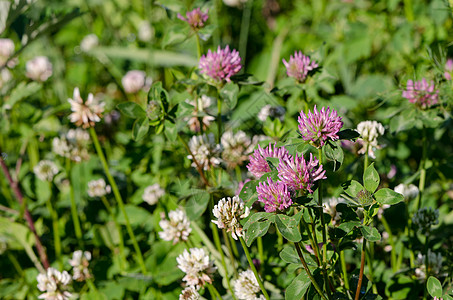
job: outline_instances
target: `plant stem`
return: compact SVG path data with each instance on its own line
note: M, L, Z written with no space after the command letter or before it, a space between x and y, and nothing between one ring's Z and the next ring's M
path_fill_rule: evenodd
M222 232L224 240L228 250L231 262L235 275L236 279L238 276L235 260L235 257L234 257L230 241L227 233L225 229L222 229Z
M79 219L77 210L77 206L75 200L74 190L73 185L71 173L71 163L70 158L66 158L66 170L68 179L70 183L69 187L70 189L70 195L71 211L71 215L77 240L80 248L83 248L83 237Z
M221 136L222 132L222 125L221 114L222 104L221 100L219 96L220 94L218 90L217 108L218 107L217 121L218 131L218 141L216 142L220 143Z
M396 249L395 244L393 237L392 231L386 219L383 214L382 214L380 218L381 222L389 236L389 238L388 238L390 246L392 247L391 252L391 264L393 272L395 272L398 270L397 267Z
M19 274L21 278L25 278L25 274L19 263L14 255L12 255L8 250L6 253L11 262L16 270Z
M324 217L322 197L322 183L323 182L319 181L318 194L318 201L319 211L322 227L323 248L322 255L323 257L322 262L322 266L325 284L326 292L327 290L327 295L329 299L331 298L330 291L330 283L328 278L327 269L327 235L326 231L327 231ZM322 148L318 148L318 156L319 164L322 165Z
M124 239L122 234L121 227L117 220L109 203L105 196L102 196L101 199L103 203L114 222L116 228L118 232L119 241L119 245L120 265L120 269L125 272L126 266L126 262L127 262L124 249L125 249L124 244Z
M359 276L357 288L355 296L355 300L358 300L360 296L361 285L362 285L364 269L366 252L366 239L363 239L362 250L361 259L361 263Z
M340 251L341 269L342 267L343 278L346 290L348 290L350 289L349 282L346 265L345 256L344 250L342 251Z
M266 300L268 300L270 299L268 294L264 287L263 283L254 265L247 247L245 242L242 237L239 237L242 247L247 258L249 264L254 274Z
M218 292L213 285L208 283L207 285L206 283L206 287L207 287L209 292L211 295L211 299L218 299L222 300L222 298Z
M241 23L241 27L239 41L239 51L242 61L243 64L245 65L247 46L249 32L251 13L253 4L253 0L248 0L244 5L243 13Z
M89 131L94 143L98 156L100 159L107 177L111 186L116 200L124 216L126 224L126 228L130 237L137 256L137 261L141 269L143 274L146 275L147 273L142 254L131 226L121 195L114 179L110 172L106 159L103 153L96 133L93 127L90 127Z
M53 233L54 240L55 254L59 264L59 266L62 270L63 264L61 254L61 240L59 232L58 221L58 216L56 211L57 210L53 208L52 203L52 197L49 197L47 201L46 202L47 208L51 217L52 221ZM49 186L50 188L50 184L48 181Z
M257 237L257 244L259 257L261 265L264 265L265 260L264 255L263 244L262 237ZM262 273L263 268L260 269L261 273Z
M39 237L36 231L32 217L26 206L24 208L24 217L27 223L29 228L35 237L36 247L42 264L46 270L49 266L47 255ZM20 205L24 204L24 198L20 190L18 183L13 180L9 171L3 159L0 159L0 165L8 181L10 186L14 193Z
M426 178L426 169L427 147L427 139L426 128L423 127L422 149L422 157L421 159L419 168L420 168L419 191L419 193L417 197L417 209L418 211L421 207L422 197L424 191Z
M200 59L202 54L200 53L202 53L201 44L200 38L197 32L195 33L197 45L197 55L199 61ZM200 127L204 126L202 125L204 124L200 123Z
M327 299L316 281L312 275L305 260L301 251L299 243L294 243L296 250L299 256L301 262L305 270L313 285L322 299L327 300Z
M319 255L319 249L313 238L312 233L307 223L305 221L302 215L301 220L302 225L305 227L305 228L311 243L315 256L317 260L318 268L321 264L321 261ZM313 233L314 235L315 233L315 232Z

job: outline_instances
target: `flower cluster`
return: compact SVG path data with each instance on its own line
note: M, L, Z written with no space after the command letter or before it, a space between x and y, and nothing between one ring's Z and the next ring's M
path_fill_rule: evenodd
M222 159L226 165L228 169L233 169L237 166L241 166L243 162L247 160L247 154L253 151L254 146L255 147L256 143L252 142L250 138L243 131L239 130L234 135L232 131L227 131L223 134L221 138L222 154Z
M0 89L7 83L12 79L12 76L10 71L6 68L0 70Z
M283 122L284 116L286 111L284 107L280 106L272 106L268 104L261 108L261 109L257 116L257 117L260 121L265 122L269 117L273 118L278 119Z
M221 49L220 45L215 53L210 50L209 49L207 54L201 57L199 63L199 68L202 74L206 75L212 80L215 85L221 84L225 82L231 82L230 77L238 73L242 69L241 62L241 58L238 51L234 50L230 51L229 46L226 46L225 49Z
M191 286L189 286L182 291L179 297L179 300L197 300L201 299L201 297L195 288Z
M338 212L336 208L339 203L345 203L344 199L340 198L332 197L331 198L325 199L324 208L323 206L323 211L331 216L331 221L334 226L337 224L341 221L341 212Z
M14 42L10 39L4 38L0 38L0 67L2 67L9 59L14 53L15 47ZM8 63L8 67L14 67L15 63L11 61Z
M446 80L452 80L453 70L453 61L452 59L448 59L445 65L445 69L444 76Z
M258 282L254 274L251 270L247 270L240 273L238 279L233 281L234 291L236 296L241 300L263 300L266 298L261 294L259 294L261 290L259 286Z
M111 186L107 185L104 179L101 178L97 180L93 180L89 182L88 183L88 190L87 192L90 197L102 197L111 192Z
M431 226L437 225L439 221L438 222L439 215L439 211L438 209L434 209L430 207L425 207L420 209L414 214L412 218L412 222L414 226L416 229L424 234L427 234L430 230Z
M89 262L91 259L91 253L87 251L78 250L73 253L73 256L71 260L69 260L69 264L73 267L73 279L79 281L83 281L88 278L92 278L90 272L88 268L89 264Z
M219 200L218 204L214 206L213 211L212 209L213 215L218 219L211 222L215 223L220 229L226 228L226 231L232 233L232 237L236 240L239 239L236 237L243 237L242 226L240 223L240 219L246 218L250 213L250 209L246 207L242 199L239 198L239 196L235 196L232 198L229 197Z
M188 285L198 289L202 287L207 283L212 283L212 275L216 269L213 264L213 261L210 260L208 254L201 248L191 248L188 252L186 248L183 253L176 258L178 264L178 268L185 272L186 274L183 279Z
M87 149L87 146L90 140L88 132L80 128L75 129L70 129L65 136L59 137L54 138L52 142L52 148L54 153L63 157L69 158L73 161L78 162L89 160L90 156Z
M69 117L70 121L74 123L77 126L81 126L85 128L93 127L97 121L99 122L103 112L105 103L97 103L93 95L94 94L89 93L87 101L84 102L80 95L80 92L78 88L74 88L73 99L67 99L71 105L71 109L72 113Z
M47 80L52 74L53 70L52 65L48 58L44 56L38 56L33 59L29 61L27 61L26 66L26 76L31 79L37 81L43 82Z
M37 286L40 291L45 293L41 294L38 298L48 300L66 300L72 297L71 293L67 291L69 283L71 282L71 277L67 271L60 272L53 268L48 268L45 274L39 274L37 277L38 284Z
M368 155L372 158L375 158L374 149L380 149L377 138L383 135L385 130L382 124L376 121L363 121L358 124L356 131L361 135L357 142L363 147L357 152L360 154L366 154L368 151Z
M429 108L429 107L438 103L439 90L435 90L435 86L433 81L429 84L425 78L420 81L416 81L408 80L406 88L402 93L402 97L408 99L410 103L414 103L415 105L424 109Z
M287 70L287 75L296 79L300 83L305 82L309 72L312 71L318 67L318 65L315 61L311 61L308 56L303 55L301 51L297 52L297 50L292 57L291 55L288 63L284 58L283 63Z
M274 212L278 210L282 211L287 208L292 204L291 194L288 190L288 186L282 182L279 181L275 182L270 178L268 178L267 182L260 182L258 187L255 188L258 194L258 200L264 204L264 208L266 212Z
M436 275L441 271L443 258L441 254L442 253L437 253L437 254L429 249L428 250L427 254L428 256L428 268L429 274L436 274ZM422 255L420 252L417 256L417 262L416 262L419 267L415 269L415 274L417 278L422 279L426 279L426 255Z
M174 244L188 240L189 235L192 230L190 226L190 222L187 217L186 213L180 209L176 209L168 213L169 220L165 219L165 215L164 213L161 215L162 219L159 223L159 226L164 230L159 233L160 238L166 241L173 241L173 245Z
M194 107L190 118L188 118L188 124L191 131L196 132L200 132L202 127L204 131L210 126L211 122L215 120L214 117L207 114L206 111L212 104L212 99L206 95L203 95L195 100L186 100L186 102ZM201 118L201 124L199 123Z
M165 194L165 190L157 183L154 184L146 187L142 196L142 199L150 205L155 205L161 197Z
M187 12L186 11L186 15L185 19L181 14L178 14L178 18L183 21L187 22L194 31L196 31L204 27L207 20L209 16L208 15L206 10L206 13L203 13L200 8L196 8L191 11Z
M124 89L126 93L129 93L134 94L138 92L145 87L146 83L146 74L144 71L136 70L131 70L126 73L123 77L121 81Z
M285 147L278 148L275 143L273 146L270 143L269 146L263 149L259 144L257 150L256 148L252 156L251 154L249 157L250 162L247 166L248 171L253 174L256 178L260 178L262 176L266 173L271 171L270 167L265 158L271 157L275 158L284 159L289 156L288 152Z
M42 160L35 166L33 170L35 174L39 179L43 181L47 181L51 182L56 174L58 174L59 171L56 165L56 164L51 161L47 160Z
M343 125L342 119L335 110L331 110L329 107L327 109L324 107L318 112L315 104L313 111L313 114L310 110L307 115L301 111L300 115L298 119L299 124L298 127L303 139L310 142L314 147L319 148L325 144L327 140L336 140L339 138L337 134Z
M86 35L82 40L80 44L80 49L85 52L87 52L91 50L99 45L99 39L96 34L88 34L90 35Z
M192 166L198 168L197 163L201 168L205 170L209 170L211 166L219 165L221 161L219 156L221 149L220 145L215 143L214 135L211 133L208 135L204 134L201 136L193 136L189 142L189 148L191 152L191 155L188 155L188 159L195 160L192 164Z
M400 184L396 186L395 185L394 191L401 194L405 197L406 200L414 199L418 196L419 192L419 191L418 187L413 184L405 185L407 184Z

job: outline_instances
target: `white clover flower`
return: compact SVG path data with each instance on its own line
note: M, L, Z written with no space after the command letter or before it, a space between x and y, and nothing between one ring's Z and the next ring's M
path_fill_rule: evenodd
M247 0L223 0L224 4L231 7L238 7L247 2Z
M136 70L133 70L129 71L124 75L122 79L122 83L124 90L128 93L134 94L141 90L145 86L146 82L146 74L144 71Z
M45 274L39 274L37 277L38 284L37 286L40 291L45 292L38 297L39 299L52 300L66 300L72 297L72 294L67 291L68 286L71 281L71 277L67 271L60 272L53 268L48 268Z
M394 191L398 193L403 195L407 201L408 200L415 199L418 195L419 194L419 190L418 187L412 184L407 185L405 184L398 184L394 189Z
M150 25L148 21L142 21L139 26L138 31L138 39L144 42L148 42L149 41L153 38L154 34L154 30Z
M248 160L248 155L252 152L255 145L247 135L243 131L239 130L235 135L232 131L227 131L223 134L221 138L222 154L222 159L226 164L228 168L233 169L237 166L241 165L244 161Z
M14 53L15 47L14 42L10 39L4 38L0 38L0 67L3 66ZM12 67L14 66L9 66Z
M212 220L213 224L214 223L221 229L225 228L227 232L231 232L233 238L236 240L240 237L243 237L242 226L240 223L240 219L246 218L250 213L250 209L246 207L242 199L240 199L237 195L232 198L228 197L219 200L218 205L215 205L212 211L214 216L218 220Z
M182 281L186 281L187 285L192 286L198 289L203 286L207 283L212 283L212 275L216 269L213 264L213 261L209 260L208 254L201 248L191 248L188 252L186 248L183 253L176 258L178 264L178 268L185 272L186 274Z
M284 116L286 111L282 106L272 106L268 104L261 108L261 109L257 116L257 117L260 121L265 122L268 117L276 118L282 121L284 120Z
M179 297L179 300L197 300L201 299L201 297L195 288L191 286L189 286L182 291Z
M89 34L83 38L80 44L80 49L85 52L87 52L91 50L99 45L99 40L96 34Z
M216 144L214 139L214 135L211 133L208 135L204 134L201 136L193 136L189 142L189 147L191 152L202 169L207 170L212 166L219 165L221 161L218 156L221 149L220 145ZM192 155L188 155L188 159L194 160L193 159ZM198 167L194 161L192 164L193 167Z
M332 216L332 224L335 225L340 222L341 218L341 212L336 211L336 206L340 203L345 203L345 200L342 198L333 197L326 199L324 205L324 212Z
M66 136L69 141L74 144L79 145L86 145L90 140L90 136L88 132L87 131L80 128L75 128L77 129L69 129Z
M74 129L70 129L65 136L54 138L52 142L52 148L54 153L60 156L70 158L72 161L79 162L88 160L90 156L87 149L87 146L90 140L90 137L87 131L80 128Z
M91 275L88 268L89 264L90 259L91 261L91 253L87 251L78 250L73 253L73 256L71 260L69 260L69 264L73 267L73 279L79 281L83 281L86 279L91 277Z
M165 194L165 190L161 188L161 186L157 183L154 184L149 186L145 188L142 198L142 199L150 205L155 205L161 197Z
M239 273L239 278L233 281L233 283L235 294L240 300L263 300L266 298L262 294L256 295L261 292L258 282L253 272L249 268L249 270Z
M186 103L190 104L190 105L194 106L194 110L192 112L192 116L188 120L188 124L191 131L196 132L200 132L202 125L205 131L215 119L214 117L206 114L206 110L211 106L212 102L212 98L206 95L202 95L202 96L196 99L197 100L192 100L186 99ZM200 117L201 121L202 124L200 124Z
M26 76L31 79L37 81L43 82L47 80L52 74L53 70L52 65L48 58L45 56L38 56L33 59L26 62Z
M111 188L108 184L107 186L106 183L104 179L101 178L97 180L91 180L88 184L88 190L87 192L90 197L101 197L111 192Z
M12 76L10 71L6 68L5 68L0 71L0 89L8 82L12 79Z
M168 213L169 220L165 219L165 215L162 215L162 219L159 223L159 226L164 230L159 233L160 238L166 241L173 241L173 245L179 242L188 240L189 235L192 230L190 226L190 222L187 217L186 213L180 209L176 209Z
M52 181L54 177L59 171L56 165L56 164L51 161L47 160L42 160L35 166L33 170L35 174L40 180L47 181Z
M428 269L430 274L437 274L441 271L443 258L441 254L442 253L437 253L437 254L429 249L428 250ZM420 252L417 256L417 265L419 265L419 267L415 269L415 274L417 278L421 279L425 279L426 277L426 267L425 262L426 255L422 255Z
M104 108L105 102L97 103L93 95L89 92L87 101L84 102L80 95L80 92L78 88L74 89L73 99L67 99L71 105L72 112L68 119L77 126L81 126L86 129L94 126L96 122L99 122Z
M362 136L357 140L363 147L357 152L360 154L365 154L368 149L368 154L371 158L375 158L374 149L380 149L377 139L380 136L384 135L385 130L381 123L374 121L363 121L358 124L356 131Z

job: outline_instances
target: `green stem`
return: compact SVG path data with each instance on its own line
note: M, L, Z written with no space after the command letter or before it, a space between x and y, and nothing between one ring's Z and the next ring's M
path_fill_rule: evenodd
M98 156L100 159L107 177L111 186L116 200L124 216L126 224L126 228L130 237L137 256L137 261L140 266L142 273L146 275L147 271L144 262L143 257L136 239L135 235L133 231L121 196L118 188L114 179L109 170L109 168L101 147L96 133L93 127L90 127L90 134L93 140Z
M316 281L312 275L305 260L301 251L299 243L294 243L295 247L300 259L301 263L302 263L305 270L313 285L318 293L321 297L322 299L327 300L327 299Z
M241 23L241 27L239 41L239 51L242 61L243 64L245 64L247 47L250 23L251 13L253 4L253 0L248 0L245 4L244 6L242 18Z
M100 295L91 278L86 278L87 285L89 286L90 291L91 291L97 295L97 297L100 297Z
M395 272L398 270L396 260L397 262L396 254L396 250L395 243L393 237L392 231L386 219L382 213L380 220L389 236L389 238L388 238L390 246L392 247L391 252L391 264L393 272Z
M311 231L308 225L303 218L303 216L302 215L301 222L302 224L305 228L309 238L311 244L316 258L317 260L318 268L321 264L321 263L319 255L319 249L313 238L313 236ZM315 232L313 233L314 235L315 233Z
M257 237L257 244L259 257L261 265L264 266L265 259L264 254L263 244L262 237ZM263 268L261 268L260 273L262 273Z
M422 197L424 191L426 178L426 168L427 148L427 137L426 130L427 129L423 128L422 149L422 157L421 159L419 168L420 168L419 191L419 193L417 197L417 209L418 211L421 207Z
M328 278L327 269L327 231L324 217L322 197L322 181L319 181L318 194L318 201L319 211L322 227L322 233L323 243L322 250L323 248L322 255L323 257L322 262L322 266L325 284L326 292L327 290L327 295L329 299L331 298L330 289L330 283ZM319 164L322 165L322 148L318 148L318 156Z
M218 11L218 0L213 0L213 18L212 18L215 28L213 35L213 39L214 45L216 48L220 45L220 31Z
M58 220L58 216L56 210L53 208L51 198L50 196L46 202L46 205L52 220L53 234L55 251L55 255L57 260L59 264L60 269L64 268L63 267L63 264L61 254L61 240L59 232ZM48 182L49 183L49 187L50 187L50 183Z
M6 253L11 262L16 270L19 274L21 278L25 278L25 274L19 263L14 255L12 255L8 250Z
M346 290L348 290L350 289L349 282L346 265L345 255L344 250L342 251L340 251L341 269L342 267L343 278Z
M197 32L195 33L197 45L197 52L198 60L200 60L202 53L201 43L200 38ZM200 123L200 127L203 127L203 125L204 124Z
M70 195L71 211L71 215L74 227L76 237L80 248L83 249L83 237L80 223L78 215L77 206L75 201L75 197L72 179L71 172L71 163L70 158L66 158L66 166L67 176L70 183L69 187L70 189Z
M268 300L270 299L268 294L264 287L263 283L260 277L259 276L257 271L254 265L247 247L245 242L242 237L239 237L242 247L247 258L249 265L251 268L263 293L264 297Z
M125 271L127 263L125 262L127 262L124 249L125 249L124 244L124 240L120 224L118 223L115 215L114 214L110 204L104 195L103 197L102 195L101 199L103 203L114 222L116 228L118 232L119 242L119 246L120 266L121 271Z
M374 269L372 264L374 256L373 250L374 248L374 243L370 242L366 250L366 258L369 270L370 276L369 278L372 283L372 285L373 293L377 294L377 288L375 283L374 282Z
M366 252L366 239L363 239L362 250L361 259L361 263L359 276L358 283L355 296L355 300L358 300L360 296L361 285L362 285L364 269Z
M222 299L222 298L219 293L212 284L206 284L206 288L207 287L209 292L211 296L211 299Z
M222 229L222 232L224 240L228 250L231 262L235 275L236 279L238 276L235 260L235 257L234 257L229 237L225 229Z
M222 103L218 92L217 104L218 110L217 118L218 134L218 143L220 143L221 136L222 132L222 124L221 115Z

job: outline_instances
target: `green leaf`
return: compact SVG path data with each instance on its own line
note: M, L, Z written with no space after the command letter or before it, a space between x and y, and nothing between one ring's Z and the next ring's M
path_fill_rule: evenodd
M350 129L346 129L341 131L337 134L340 140L353 140L357 139L360 135L357 131Z
M365 188L358 182L354 180L353 180L343 183L342 186L343 188L348 195L352 197L356 197L358 193L359 192Z
M298 226L298 222L293 218L282 214L278 214L277 216L276 214L276 224L278 229L281 233L283 237L292 242L298 242L302 239Z
M174 124L166 120L165 123L165 134L170 141L176 141L178 133L178 128L177 130L176 124Z
M24 82L22 82L14 88L11 92L10 97L5 102L8 106L12 108L16 103L31 96L36 94L42 88L42 84L36 82L32 82L27 84ZM3 108L5 108L5 105L3 105Z
M125 210L128 217L131 225L134 226L145 226L143 225L148 224L152 225L153 223L153 218L152 214L145 209L131 204L126 204L125 206ZM121 211L119 212L117 220L118 223L122 224L126 224L126 222L124 216Z
M361 225L360 221L349 221L351 222L346 222L339 225L338 228L346 232L346 234L348 233L356 227L360 227Z
M190 197L185 206L186 212L190 220L195 220L197 219L205 212L209 202L210 196L210 194L204 190L195 190L193 194Z
M374 167L374 163L373 163L367 167L364 173L363 178L364 185L366 190L367 190L371 193L374 193L379 185L380 181L379 175L377 171L376 171Z
M285 300L302 299L306 293L311 284L311 280L310 279L305 272L301 272L297 277L293 279L292 283L290 284L286 290L285 295Z
M342 163L343 163L344 158L344 154L339 141L335 141L337 142L329 142L324 146L324 150L326 157L330 160L334 162L334 171L336 171L340 168Z
M279 254L281 259L287 263L297 264L301 264L301 262L297 253L294 247L285 247Z
M239 87L235 84L232 82L228 82L220 91L220 96L225 102L225 103L228 107L228 108L232 109L236 106L238 97Z
M249 247L257 237L264 236L267 232L271 223L273 223L275 219L275 215L270 213L263 212L259 212L254 214L248 219L246 223L243 227L245 231L244 240Z
M139 141L140 140L148 133L149 127L149 121L147 117L143 117L138 119L134 122L132 136L135 141Z
M375 200L381 204L385 204L392 205L400 202L404 200L404 196L388 188L381 188L374 194Z
M442 286L440 281L436 278L432 276L430 276L427 281L427 288L428 292L432 297L436 297L441 298L442 296Z
M364 238L369 241L372 242L376 242L381 240L381 236L377 229L375 227L367 226L361 226L360 229Z
M135 119L141 118L146 116L146 112L145 111L142 107L137 104L133 102L124 102L126 103L121 103L117 105L117 107L120 111L122 113L126 116L130 118L137 118Z
M256 196L256 186L258 186L259 182L258 180L253 180L244 184L244 185L239 194L239 198L240 198L245 202L248 207L251 207L256 200L251 203L249 203L250 198L251 199L255 199L257 198L252 196Z

